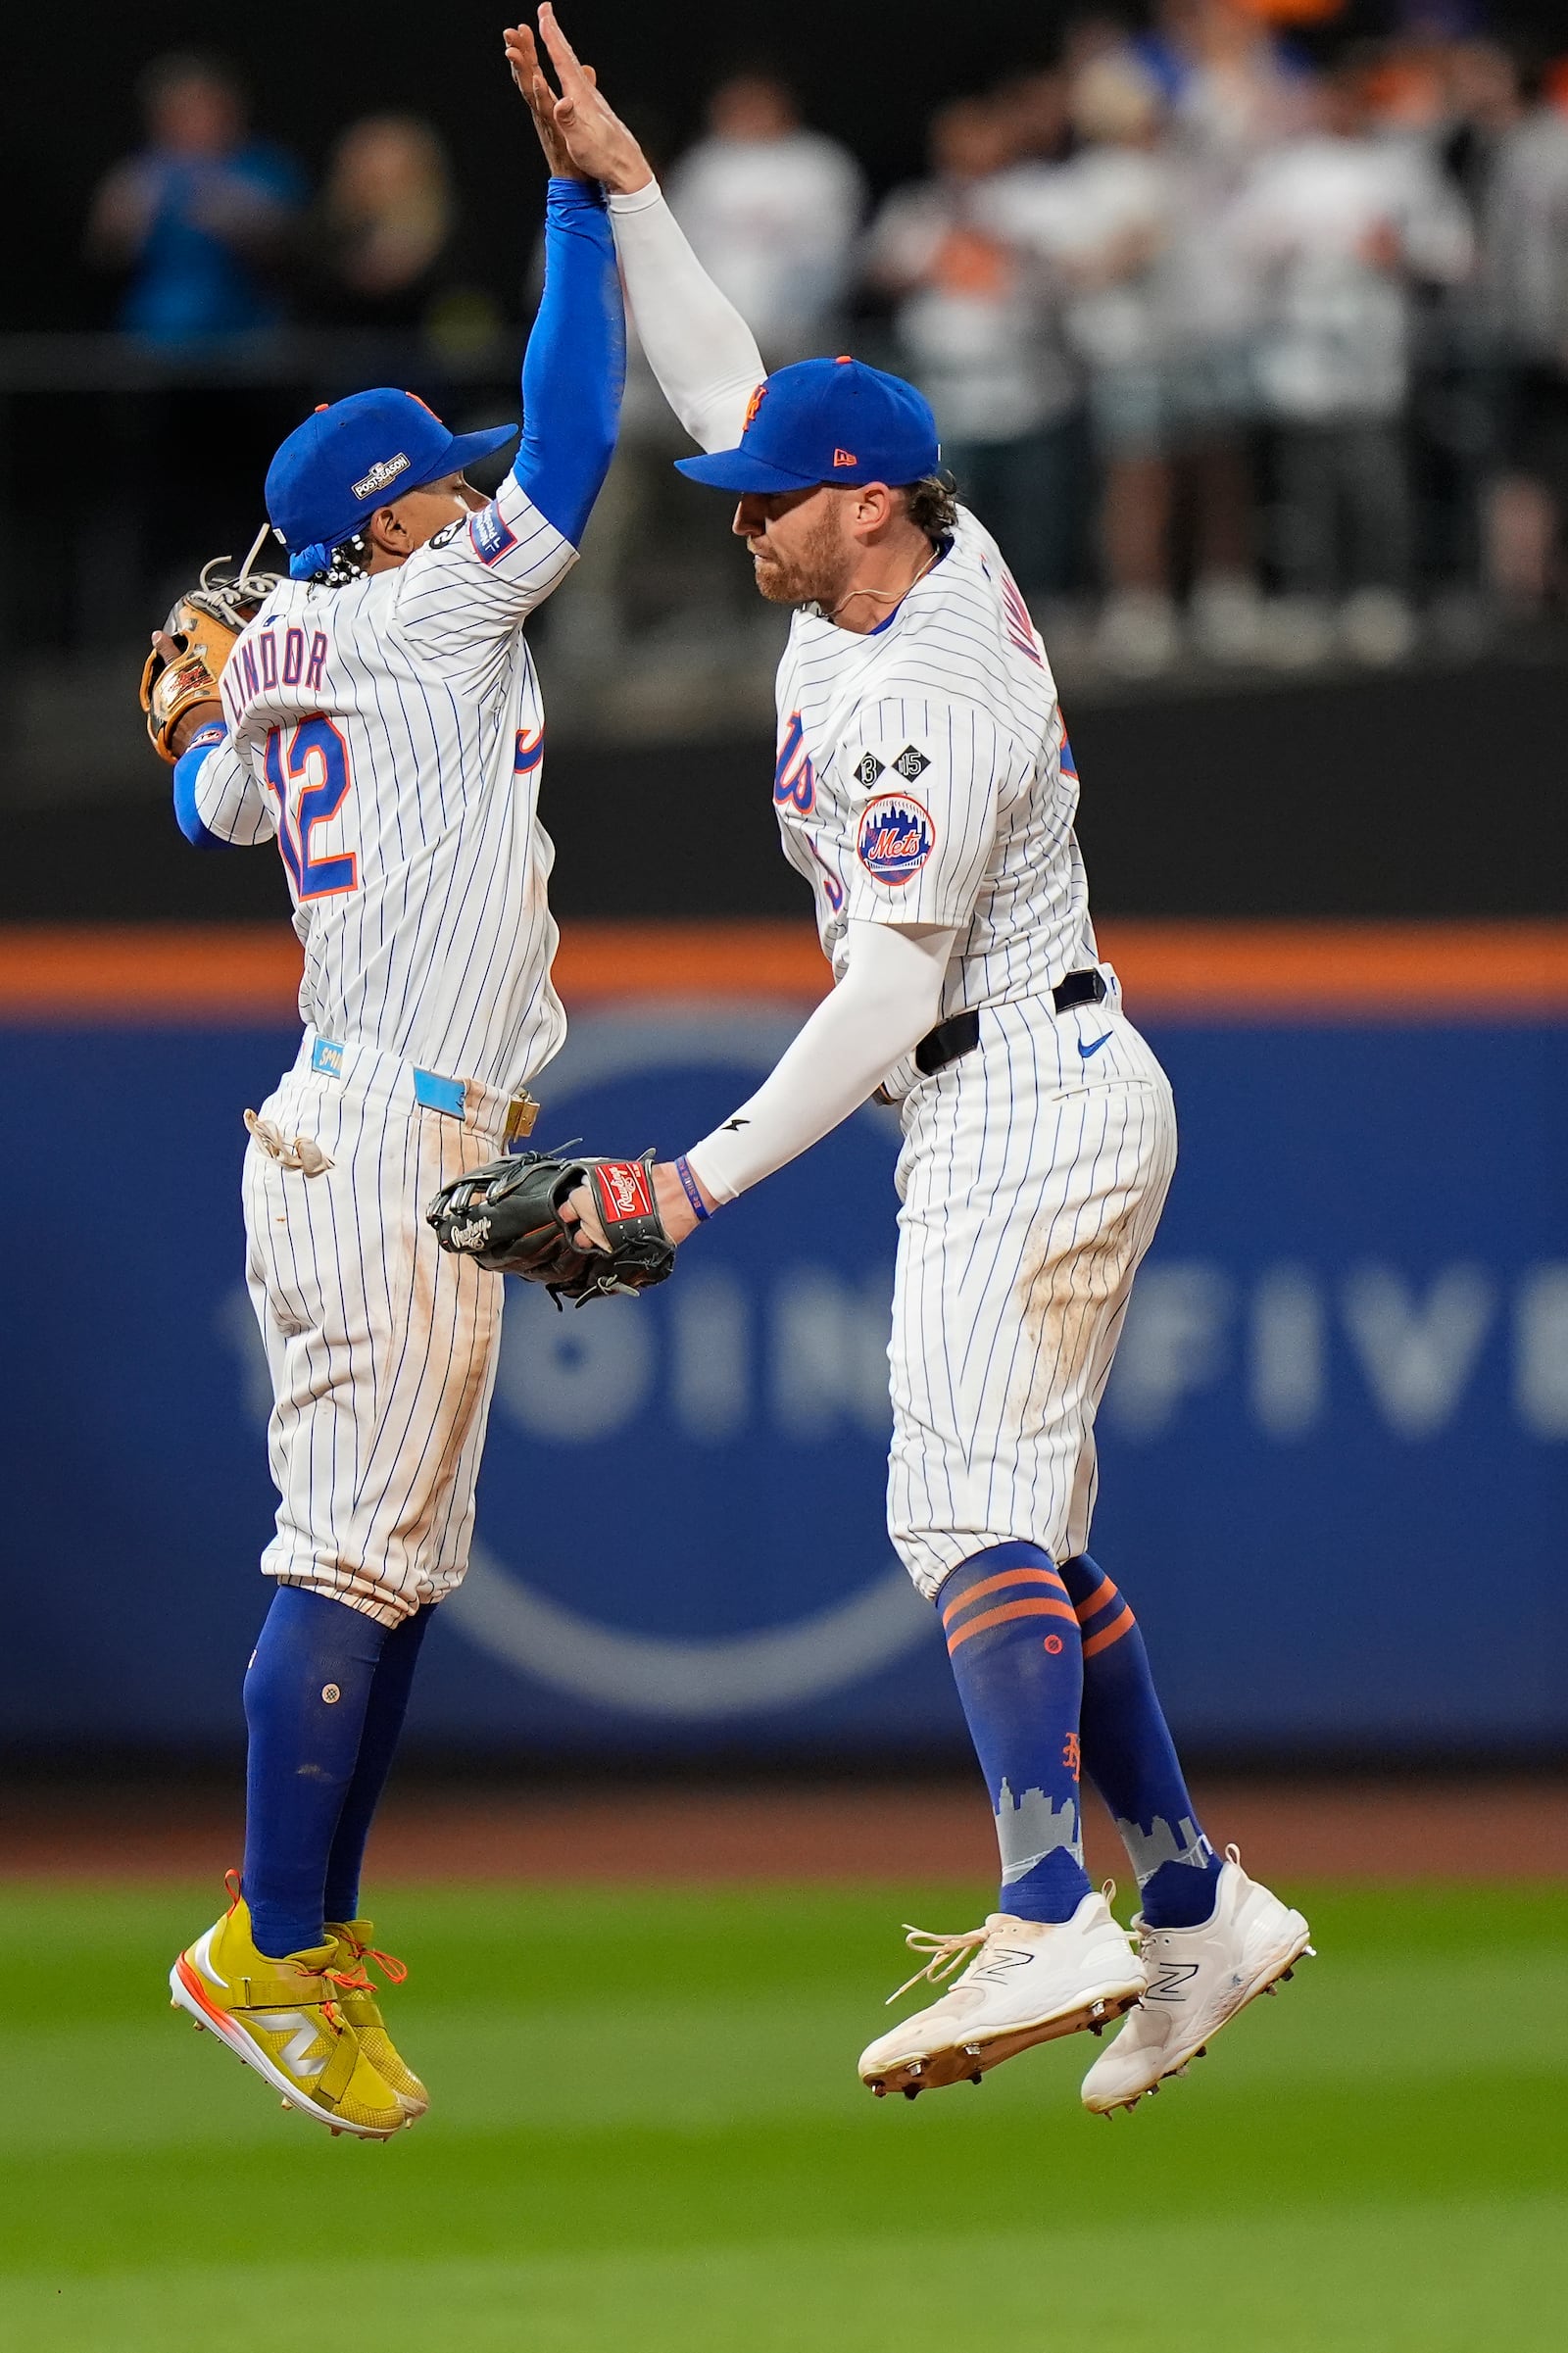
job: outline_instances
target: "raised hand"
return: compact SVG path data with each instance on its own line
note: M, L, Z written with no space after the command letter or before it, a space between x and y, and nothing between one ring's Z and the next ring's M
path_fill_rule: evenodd
M539 34L562 88L553 105L552 123L570 155L572 168L579 173L600 180L611 192L629 193L648 185L654 174L637 141L599 92L593 69L583 65L561 29L548 0L538 9ZM514 56L514 36L510 30L507 36L508 56ZM537 73L537 54L529 35L528 47L533 53ZM541 72L537 76L547 91L549 86ZM518 42L515 56L524 54Z
M556 121L557 96L542 70L533 33L528 24L504 28L504 45L512 76L528 106L552 177L592 177L575 164Z

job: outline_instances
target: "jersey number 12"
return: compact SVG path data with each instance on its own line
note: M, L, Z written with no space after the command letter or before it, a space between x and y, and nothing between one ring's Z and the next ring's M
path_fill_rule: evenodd
M289 728L273 726L267 735L265 774L277 803L277 832L280 851L301 902L354 891L358 886L357 858L351 851L316 858L311 848L314 829L337 815L350 790L351 778L346 744L331 719L315 713Z

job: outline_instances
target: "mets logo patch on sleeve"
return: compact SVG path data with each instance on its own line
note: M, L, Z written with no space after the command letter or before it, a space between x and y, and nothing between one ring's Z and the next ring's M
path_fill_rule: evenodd
M471 516L468 526L470 537L476 553L485 564L492 565L517 544L516 538L500 514L497 505L493 502Z
M907 795L884 793L868 803L860 817L857 846L859 862L876 881L895 886L905 884L921 870L935 849L935 830L927 809Z

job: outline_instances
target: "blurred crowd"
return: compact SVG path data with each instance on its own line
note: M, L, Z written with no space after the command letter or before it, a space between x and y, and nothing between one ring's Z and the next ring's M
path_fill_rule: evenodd
M1468 651L1521 620L1557 624L1568 608L1568 73L1485 34L1450 0L1376 45L1300 48L1249 0L1159 0L1151 26L1088 17L1068 27L1054 65L944 101L930 120L924 175L874 201L857 157L804 122L795 94L770 71L734 75L711 95L704 136L663 166L668 197L703 261L751 320L769 365L850 345L918 380L934 402L959 493L997 532L1041 622L1098 672L1138 679L1191 664L1305 668L1332 659L1388 665L1419 649ZM146 144L99 188L88 250L122 274L123 326L166 341L301 319L482 336L501 321L465 268L462 211L442 142L426 123L377 116L344 131L314 198L292 159L250 134L236 84L199 58L169 58L148 76ZM645 546L672 431L634 365L624 463L603 518L594 633L635 635L637 548ZM728 597L697 566L688 582L691 611L710 600ZM678 547L660 576L665 602L683 580Z
M435 337L490 332L502 323L498 305L473 282L448 152L435 127L420 119L393 114L367 116L342 130L314 196L302 165L284 149L250 132L243 86L219 61L192 52L160 58L139 85L146 142L108 173L96 192L86 229L86 257L122 281L116 320L126 331L172 347L210 337L264 333L286 322L408 331Z

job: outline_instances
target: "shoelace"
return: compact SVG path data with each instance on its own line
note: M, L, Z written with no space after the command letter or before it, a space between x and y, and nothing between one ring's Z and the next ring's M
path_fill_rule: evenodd
M361 1966L365 1989L374 1991L369 1982L366 1964L373 1962L383 1973L387 1985L398 1986L405 1983L409 1975L408 1967L397 1957L383 1950L366 1944L351 1936L346 1936L343 1940Z
M375 1987L362 1967L356 1974L330 1969L323 1969L314 1973L344 1990L373 1992ZM351 1948L357 1962L368 1956L387 1966L389 1983L401 1984L408 1974L406 1967L391 1956L379 1953L373 1948L353 1944ZM224 1874L224 1887L230 1897L228 1912L230 1916L238 1903L242 1892L240 1873L231 1866ZM336 2030L338 2026L333 2002L328 1998L319 2005Z
M928 1961L887 1998L884 2006L889 2006L923 1980L937 1985L955 1974L966 1954L977 1954L993 1933L988 1927L956 1934L926 1932L905 1922L906 1943L912 1951L928 1953ZM1116 1882L1109 1878L1102 1884L1102 1892L1108 1906L1116 1893ZM1142 1929L1141 1919L1134 1922L1134 1929Z
M937 1985L954 1975L966 1955L977 1953L988 1940L991 1931L984 1927L967 1932L952 1934L926 1932L905 1922L906 1943L910 1950L928 1954L927 1962L888 1997L884 2006L889 2006L922 1981Z

